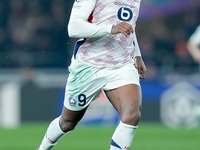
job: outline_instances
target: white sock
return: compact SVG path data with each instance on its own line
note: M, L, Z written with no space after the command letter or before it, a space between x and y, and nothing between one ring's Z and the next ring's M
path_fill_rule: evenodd
M50 123L50 124L45 135L41 144L39 148L39 150L49 150L54 147L57 143L65 134L66 133L62 131L59 124L59 119L61 117L59 117L55 119Z
M128 150L131 145L134 135L138 126L134 126L126 124L125 124L120 121L120 122L114 133L111 141L111 145L110 150Z

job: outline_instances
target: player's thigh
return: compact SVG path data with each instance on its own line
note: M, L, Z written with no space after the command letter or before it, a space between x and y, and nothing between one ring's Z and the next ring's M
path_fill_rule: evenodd
M106 78L104 77L100 77L97 75L99 71L99 69L80 63L77 61L73 61L70 67L70 72L66 86L64 102L64 106L68 109L74 111L79 111L84 109L89 106L92 101L99 97L101 90L101 89L106 83Z
M138 111L140 111L142 98L141 93L141 87L140 87L138 71L134 66L132 62L130 62L122 67L114 70L113 68L112 73L113 74L108 77L111 77L108 83L104 86L103 90L107 91L105 92L108 98L113 105L119 113L121 117L125 115L130 114L133 112Z
M74 111L69 109L64 106L63 107L63 108L61 116L61 120L67 122L77 122L81 120L81 119L84 115L87 109L87 107L83 109L78 111Z
M128 116L136 111L140 111L141 109L142 101L141 88L139 85L135 84L126 84L128 85L124 85L115 89L109 90L110 91L105 91L106 95L112 104L118 112L121 117Z

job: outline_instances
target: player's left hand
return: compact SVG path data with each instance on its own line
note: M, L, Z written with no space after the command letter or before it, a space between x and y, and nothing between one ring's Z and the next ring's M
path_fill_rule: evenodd
M135 64L134 64L137 70L138 70L139 76L141 79L144 79L146 75L146 67L141 57L140 56L136 56L135 59Z

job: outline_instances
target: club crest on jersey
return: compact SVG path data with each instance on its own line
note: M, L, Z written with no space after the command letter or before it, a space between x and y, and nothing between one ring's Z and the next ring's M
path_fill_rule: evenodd
M69 102L70 106L75 107L76 105L76 100L75 99L71 97L70 99L69 97Z

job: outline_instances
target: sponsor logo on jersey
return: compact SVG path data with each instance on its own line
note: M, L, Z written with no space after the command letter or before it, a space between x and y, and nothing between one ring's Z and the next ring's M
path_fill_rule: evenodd
M115 5L118 5L124 7L130 7L128 8L134 9L136 7L129 4L127 4L123 2L121 2L117 0L117 1L114 2ZM137 2L139 1L135 0L133 1Z

